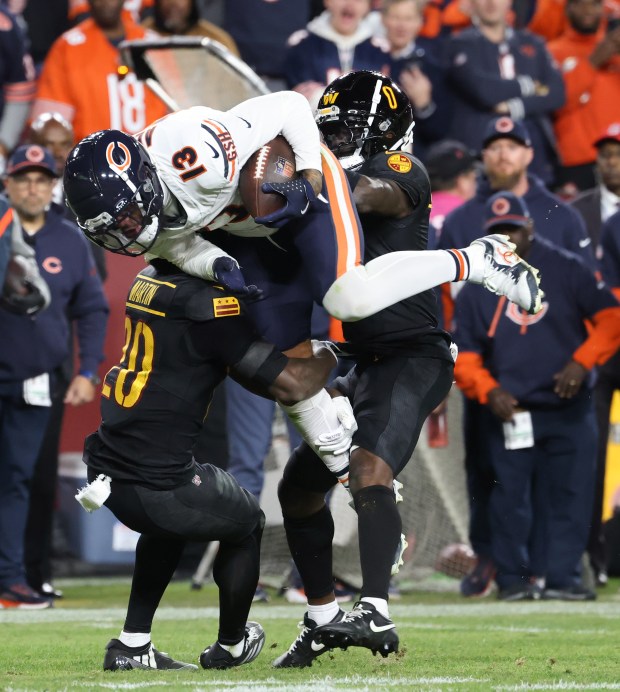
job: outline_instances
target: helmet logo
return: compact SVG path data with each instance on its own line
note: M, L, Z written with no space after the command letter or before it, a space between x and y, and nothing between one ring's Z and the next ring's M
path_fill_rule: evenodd
M118 173L121 173L127 169L131 164L131 154L127 146L121 142L117 141L109 143L106 149L106 159L111 169Z
M507 214L510 210L510 203L506 198L500 197L493 202L492 207L492 212L497 216L503 216Z
M384 85L381 90L387 100L389 107L393 110L397 110L398 106L397 100L394 92L391 86Z
M322 98L322 102L324 106L333 105L335 102L339 94L339 92L330 92L325 94L324 94Z
M412 161L408 157L403 154L398 153L390 155L387 161L387 165L393 170L399 173L408 173L412 168Z

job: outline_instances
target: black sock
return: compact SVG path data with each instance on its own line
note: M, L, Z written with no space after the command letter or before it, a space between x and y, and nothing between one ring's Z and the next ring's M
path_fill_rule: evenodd
M137 542L135 563L130 596L124 630L128 632L150 632L154 614L165 591L177 567L186 541L142 534Z
M284 517L284 525L290 551L302 579L307 599L320 598L331 593L333 589L332 544L334 533L334 523L331 513L325 505L320 511L306 518L293 518Z
M263 528L263 520L254 531L240 543L232 544L221 541L213 567L213 578L219 589L219 599L220 611L218 637L219 642L226 645L234 645L245 637L245 627L258 581L260 569L260 546Z
M400 538L402 527L401 517L397 509L393 489L377 485L363 488L354 495L354 502L358 517L358 525L361 567L363 584L361 596L380 598L387 600L392 567Z

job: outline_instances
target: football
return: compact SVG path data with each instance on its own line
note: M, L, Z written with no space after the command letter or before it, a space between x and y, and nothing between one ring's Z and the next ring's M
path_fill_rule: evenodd
M476 564L476 557L474 552L468 545L461 543L454 543L444 547L439 554L435 565L435 569L440 572L454 578L461 578L469 574Z
M268 215L282 208L285 204L284 196L274 193L264 193L261 188L263 183L285 182L297 176L295 165L295 158L292 148L284 137L279 135L256 151L245 164L241 171L239 181L239 190L244 206L253 218Z

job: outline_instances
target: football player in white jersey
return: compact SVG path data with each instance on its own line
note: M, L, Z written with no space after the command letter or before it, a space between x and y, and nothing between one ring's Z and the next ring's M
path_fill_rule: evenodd
M523 270L514 275L514 259L507 265L498 252L490 255L486 247L478 243L460 251L403 252L387 254L362 265L363 240L350 189L339 163L321 143L309 104L300 94L285 91L250 99L225 112L198 106L163 117L135 138L115 130L100 131L83 139L69 155L63 183L68 203L88 238L114 252L133 255L157 256L169 260L188 274L218 281L243 295L256 298L263 289L265 301L280 293L281 282L271 257L255 268L248 259L251 251L237 243L231 244L245 257L231 256L202 236L223 228L229 237L252 238L270 236L277 245L289 244L279 266L288 265L293 254L299 254L296 280L308 284L307 296L324 305L333 316L344 321L357 321L405 298L447 281L468 280L480 283L512 299L528 311L535 312L541 304L536 275L525 263L518 263ZM301 180L269 185L268 191L284 196L286 204L280 211L261 219L252 219L242 207L238 189L240 170L252 154L280 133L292 146ZM405 127L395 98L394 111L381 127L382 134L393 131L394 149L404 149L411 139L412 124ZM300 332L294 329L274 342L283 349L294 345ZM268 285L254 286L255 276Z

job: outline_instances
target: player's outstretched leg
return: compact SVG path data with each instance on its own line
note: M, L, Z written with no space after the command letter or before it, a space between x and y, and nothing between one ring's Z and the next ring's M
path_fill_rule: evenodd
M473 242L468 248L460 249L391 252L375 258L364 265L357 266L338 277L328 289L322 300L323 306L335 318L348 322L366 318L400 301L446 282L470 281L482 284L489 290L500 295L504 295L533 315L541 309L542 295L539 285L539 272L514 253L514 246L505 235L489 235Z
M353 609L342 618L339 622L326 624L316 628L313 634L313 640L318 644L322 644L331 649L338 647L345 649L351 646L365 647L371 650L373 654L380 653L384 658L393 652L397 652L399 647L399 639L393 622L379 613L371 603L362 600L356 603Z
M206 648L200 656L200 663L203 668L208 669L223 669L235 667L252 661L260 654L265 642L265 633L260 623L248 621L246 625L242 651L239 656L234 657L230 651L222 647L217 641L212 645Z
M510 241L508 236L499 234L492 234L473 241L470 245L470 250L480 248L483 254L483 263L472 262L469 281L480 284L493 293L506 297L530 314L535 314L540 311L544 294L540 288L540 276L539 271L530 265L514 252L516 246Z
M150 642L140 647L131 647L127 646L117 639L112 639L106 646L103 668L107 671L125 671L135 669L180 670L198 670L198 666L174 660L164 652L159 652Z
M303 620L300 624L301 632L292 644L289 649L275 660L272 665L276 668L288 668L293 667L298 668L309 667L315 659L329 650L328 646L313 641L313 635L317 627L316 623L306 613ZM332 619L330 624L340 622L345 615L344 611L339 610L336 616Z

